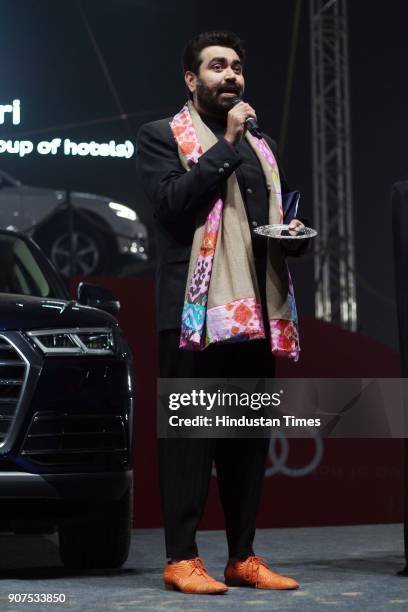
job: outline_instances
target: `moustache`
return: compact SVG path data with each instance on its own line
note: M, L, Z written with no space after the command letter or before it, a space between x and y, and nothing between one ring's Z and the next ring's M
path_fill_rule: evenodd
M237 95L238 97L241 93L241 89L239 87L229 86L226 86L218 88L217 92L218 94L227 93L233 93Z

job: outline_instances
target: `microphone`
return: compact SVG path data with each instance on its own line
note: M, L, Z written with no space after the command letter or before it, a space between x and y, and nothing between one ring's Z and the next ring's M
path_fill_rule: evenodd
M245 120L245 125L249 132L255 137L259 139L262 139L262 135L260 131L258 126L257 121L254 117L247 117ZM243 101L241 97L235 96L232 100L232 105L234 106L240 102Z

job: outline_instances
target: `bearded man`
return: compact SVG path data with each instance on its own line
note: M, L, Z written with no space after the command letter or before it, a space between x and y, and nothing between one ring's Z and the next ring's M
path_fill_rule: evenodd
M260 140L247 133L245 122L248 117L256 118L255 109L241 99L245 85L243 69L245 58L242 42L235 34L227 32L206 32L195 37L185 47L183 59L184 76L189 102L173 117L146 124L139 131L137 152L139 177L154 209L157 251L156 292L160 375L164 378L274 377L275 355L297 359L299 350L296 310L292 286L285 259L290 248L294 255L298 247L287 247L281 242L260 237L253 231L257 226L282 222L281 193L289 190L275 161L276 143L264 134ZM262 559L254 554L253 542L269 443L268 439L158 439L161 494L168 562L164 571L164 587L190 593L225 593L229 585L273 589L293 589L299 586L295 580L273 572ZM224 511L229 557L225 570L225 583L211 578L197 553L196 532L206 502L213 461L216 466L220 496ZM294 234L305 226L294 218L289 227Z

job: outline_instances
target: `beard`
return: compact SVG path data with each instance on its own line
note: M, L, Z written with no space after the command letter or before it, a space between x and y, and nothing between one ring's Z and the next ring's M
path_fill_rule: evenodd
M198 79L196 91L197 101L203 111L220 119L225 120L230 109L234 106L232 97L225 98L221 98L220 94L227 91L231 91L239 97L242 93L241 88L237 85L221 85L213 89L206 86L201 79Z

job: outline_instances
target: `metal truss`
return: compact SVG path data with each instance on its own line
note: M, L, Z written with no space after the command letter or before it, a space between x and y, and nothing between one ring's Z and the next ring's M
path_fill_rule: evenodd
M349 88L347 19L346 8L347 0L310 0L311 93L312 113L314 211L314 224L319 234L314 258L315 266L315 313L317 318L337 323L346 328L355 331L357 327L357 316L352 195L351 138Z

